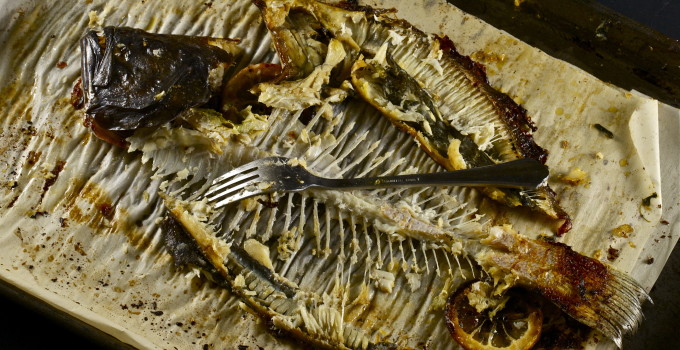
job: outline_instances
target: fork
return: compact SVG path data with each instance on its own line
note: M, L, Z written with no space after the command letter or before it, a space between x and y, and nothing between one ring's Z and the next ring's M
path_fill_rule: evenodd
M301 166L284 157L268 157L250 162L234 169L215 179L205 194L208 201L216 208L253 196L275 192L297 192L313 187L323 189L353 189L450 185L461 186L486 186L520 188L536 188L546 180L549 174L548 167L537 161L529 158L525 158L499 164L454 171L420 174L355 178L327 178L316 176Z

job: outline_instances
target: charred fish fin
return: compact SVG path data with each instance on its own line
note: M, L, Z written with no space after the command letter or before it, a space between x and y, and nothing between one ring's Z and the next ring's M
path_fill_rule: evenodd
M506 126L510 132L516 149L525 157L533 158L545 164L548 154L546 150L538 145L533 138L532 133L538 129L528 115L526 109L516 103L508 96L491 87L488 82L488 80L484 66L474 61L468 56L464 56L458 52L453 42L446 36L435 36L443 52L462 67L471 81L482 89L480 90L487 95L489 99L495 107Z

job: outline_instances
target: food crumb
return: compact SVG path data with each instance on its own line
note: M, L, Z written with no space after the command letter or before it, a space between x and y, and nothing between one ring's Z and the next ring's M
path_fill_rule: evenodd
M603 258L603 251L600 249L598 249L593 252L592 257L593 259L600 260Z
M595 153L594 157L597 159L603 159L604 157L602 153L600 152L596 152L598 153Z
M649 265L653 264L655 259L652 257L650 257L646 259L645 262L645 263Z
M627 159L622 159L619 161L619 165L622 167L624 167L628 165L628 163Z
M101 25L101 21L99 17L98 16L97 11L90 11L88 14L89 21L87 26L91 28L94 27Z
M628 238L630 234L634 231L631 225L627 224L624 224L617 227L612 230L612 234L617 237Z
M588 181L588 177L586 172L577 167L571 170L568 174L559 176L559 179L564 182L571 185L575 186L583 184Z
M80 254L82 256L86 256L87 254L82 247L80 243L76 243L74 246L74 250Z
M607 258L609 261L613 261L617 259L618 258L620 254L620 250L615 248L609 247L607 251Z
M560 147L564 149L568 148L569 146L569 142L566 140L562 140L560 143Z
M56 64L56 66L57 68L62 69L66 67L67 65L68 64L64 61L61 61Z

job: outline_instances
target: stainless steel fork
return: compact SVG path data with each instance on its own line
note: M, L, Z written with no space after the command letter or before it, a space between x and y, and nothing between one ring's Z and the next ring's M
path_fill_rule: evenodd
M535 160L526 158L499 164L462 170L433 173L374 177L333 179L316 176L301 166L293 163L288 157L268 157L251 162L236 168L215 179L205 195L209 202L213 203L216 209L233 202L253 196L275 192L298 192L312 187L324 189L351 189L426 186L484 186L526 188L536 188L545 181L549 174L548 167Z

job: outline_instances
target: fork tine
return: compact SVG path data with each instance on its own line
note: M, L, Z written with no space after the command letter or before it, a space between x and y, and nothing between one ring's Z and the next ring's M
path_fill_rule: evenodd
M229 187L234 186L240 184L244 182L249 182L259 177L259 174L255 171L259 168L255 167L250 169L243 173L234 174L234 176L230 178L225 178L223 182L214 181L211 186L205 194L206 197L212 196L216 193L218 193Z
M214 179L203 196L210 202L216 202L213 207L218 208L230 203L255 195L270 192L274 189L264 190L259 188L253 189L248 189L247 187L256 183L262 179L261 167L283 162L287 162L287 158L279 157L274 156L260 159L250 162L234 169Z
M219 183L239 174L247 172L259 166L262 160L257 160L255 161L249 162L233 169L214 179L213 184Z
M222 199L215 203L213 207L216 209L218 209L231 203L256 195L260 194L264 191L259 190L250 190L238 191L234 192L229 190L229 194L233 194Z
M225 189L223 190L219 190L211 191L211 195L206 195L207 201L215 201L234 192L238 192L242 189L250 185L254 184L259 177L259 174L255 173L250 175L249 173L250 177L241 177L241 181L237 182L233 182L230 184L225 184L220 187Z

